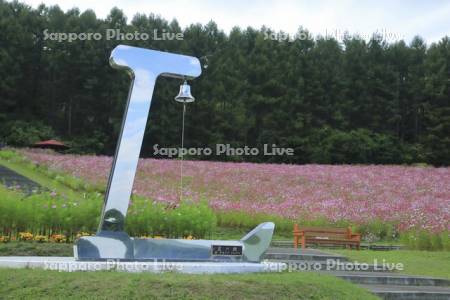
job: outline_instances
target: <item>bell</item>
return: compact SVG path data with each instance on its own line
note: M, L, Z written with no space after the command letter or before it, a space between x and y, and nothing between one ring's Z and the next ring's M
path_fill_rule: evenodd
M180 86L180 90L178 95L174 98L177 102L186 103L194 102L195 98L191 95L190 86L190 84L189 86L185 80L184 83Z

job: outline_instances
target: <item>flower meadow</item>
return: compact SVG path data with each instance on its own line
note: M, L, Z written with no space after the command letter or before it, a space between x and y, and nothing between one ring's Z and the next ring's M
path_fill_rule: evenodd
M205 200L216 213L242 213L246 216L267 215L294 221L303 221L324 220L331 223L346 222L357 225L363 225L374 221L395 224L397 231L417 229L435 232L450 230L450 167L440 168L414 166L356 165L298 165L276 164L232 163L197 161L184 161L182 198L196 202ZM181 194L180 181L180 160L140 159L133 189L134 194L158 203L173 205L179 203ZM17 151L35 164L53 171L65 173L87 182L99 190L104 190L112 163L112 157L87 155L65 155L39 150L23 149Z

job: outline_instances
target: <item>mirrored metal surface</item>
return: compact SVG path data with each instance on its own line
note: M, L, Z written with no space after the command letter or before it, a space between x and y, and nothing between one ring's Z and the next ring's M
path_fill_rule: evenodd
M158 76L165 76L179 78L194 78L202 74L199 60L193 57L128 46L119 45L112 52L110 59L111 66L128 71L132 78L132 82L125 111L121 130L107 187L104 206L98 231L123 231L127 211L146 125L149 113L155 83Z
M263 257L264 254L270 245L275 227L274 223L270 222L266 222L261 224L260 224L246 235L240 240L244 245L244 255L243 259L246 261L260 261Z
M104 232L92 237L83 237L78 240L74 250L76 260L98 260L111 259L134 260L200 261L244 262L259 262L263 257L270 244L272 238L274 227L274 223L268 222L259 225L240 240L238 241L216 240L194 240L172 239L147 239L129 238L126 233L114 232Z
M128 236L125 232L108 231L104 231L94 236L86 236L79 239L74 247L74 255L76 259L89 260L113 259L134 260L134 246L133 239Z

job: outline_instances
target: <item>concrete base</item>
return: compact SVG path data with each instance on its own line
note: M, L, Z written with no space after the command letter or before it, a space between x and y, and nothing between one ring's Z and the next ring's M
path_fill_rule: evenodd
M232 262L178 262L156 261L120 261L116 260L98 261L77 261L72 257L49 257L27 256L0 256L0 268L32 268L64 272L87 271L117 271L138 273L143 272L155 273L168 272L173 272L193 274L233 273L277 272L286 268L285 263L268 263L264 262L260 263Z

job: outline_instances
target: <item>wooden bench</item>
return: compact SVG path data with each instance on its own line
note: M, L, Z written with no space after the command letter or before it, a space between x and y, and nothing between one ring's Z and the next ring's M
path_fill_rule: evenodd
M342 245L348 248L354 247L359 251L361 238L359 233L352 233L351 227L345 228L300 228L295 223L293 232L294 236L294 248L298 248L299 243L303 249L308 245Z

